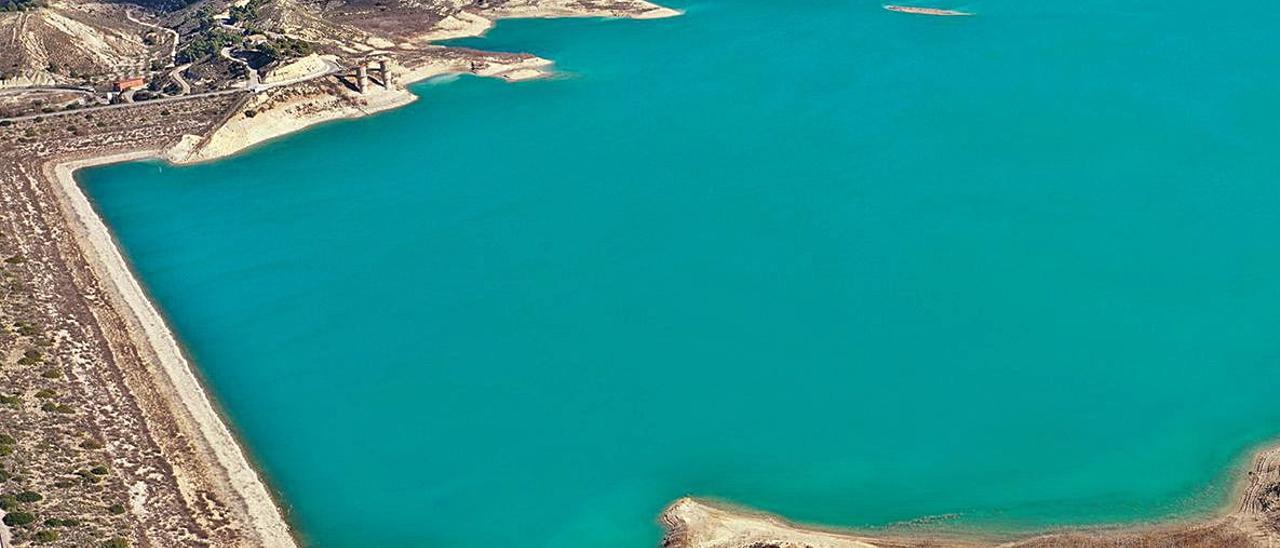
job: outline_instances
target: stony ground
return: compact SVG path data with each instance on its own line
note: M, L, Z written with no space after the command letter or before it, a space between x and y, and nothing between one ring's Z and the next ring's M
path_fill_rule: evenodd
M70 546L232 546L240 543L241 535L215 479L218 471L206 469L148 367L146 351L136 346L83 256L42 166L49 160L155 147L176 140L183 134L204 134L240 99L235 94L169 103L53 116L21 121L0 127L0 307L0 495L7 527L15 545L52 542Z

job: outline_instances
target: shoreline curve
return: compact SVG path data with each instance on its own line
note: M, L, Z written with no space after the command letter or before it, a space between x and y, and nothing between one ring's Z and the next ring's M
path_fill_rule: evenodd
M1245 453L1230 473L1232 486L1226 499L1213 508L1143 521L1074 526L1068 525L1003 532L976 527L952 526L928 526L912 531L908 526L863 529L792 522L778 515L711 498L687 496L672 501L657 518L664 531L663 548L745 548L753 546L804 546L810 548L870 548L948 546L963 547L996 546L1018 548L1061 546L1105 547L1126 546L1280 546L1280 439L1272 438Z
M231 492L239 497L239 504L260 546L297 547L299 542L278 501L237 437L172 330L130 266L113 234L75 178L75 173L82 169L120 163L163 158L163 151L158 149L124 152L82 159L58 160L46 164L45 173L50 175L72 232L90 266L106 284L107 292L119 312L127 312L128 330L140 349L146 349L153 353L164 376L162 384L176 396L171 403L179 403L197 426L201 438L197 444L202 454L213 457L212 462L223 472Z

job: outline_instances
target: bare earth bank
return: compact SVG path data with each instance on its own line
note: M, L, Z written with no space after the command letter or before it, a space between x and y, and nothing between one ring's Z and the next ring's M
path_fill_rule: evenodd
M1017 538L1003 537L969 531L956 531L909 524L884 530L862 532L793 524L779 517L718 502L687 497L675 501L661 513L659 520L666 531L662 546L670 548L842 548L956 546L1001 546L1027 548L1066 546L1095 547L1280 547L1280 446L1272 445L1255 452L1247 470L1239 477L1232 502L1208 517L1182 519L1147 525L1066 529Z

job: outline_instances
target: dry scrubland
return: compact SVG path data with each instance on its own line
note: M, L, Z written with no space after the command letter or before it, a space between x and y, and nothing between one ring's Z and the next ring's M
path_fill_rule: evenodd
M118 288L86 250L88 230L50 170L53 163L156 148L177 141L183 134L205 134L240 97L229 95L164 104L105 110L21 121L0 129L0 178L5 186L0 203L0 253L4 258L0 326L4 360L0 370L0 421L5 431L3 494L8 530L15 545L54 540L70 545L99 546L255 545L260 537L251 528L247 504L192 417L192 411L175 394L174 382L159 367L156 350L147 345L132 310L121 301Z

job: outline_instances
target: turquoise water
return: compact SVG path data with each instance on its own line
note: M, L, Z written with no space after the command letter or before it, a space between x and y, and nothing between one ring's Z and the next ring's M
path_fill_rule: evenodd
M563 78L515 85L473 78L417 85L422 101L394 113L322 126L216 164L177 168L151 163L111 166L82 174L87 188L306 536L316 546L654 546L661 533L654 519L665 503L686 494L716 497L821 524L871 527L924 515L958 514L957 525L1013 529L1151 518L1210 509L1224 501L1231 472L1250 448L1280 433L1280 180L1280 54L1273 31L1280 4L1171 1L980 2L944 5L976 11L974 18L930 18L885 12L875 1L724 1L686 2L687 16L664 21L508 21L470 46L535 53L558 60Z

